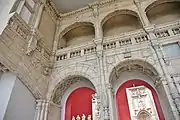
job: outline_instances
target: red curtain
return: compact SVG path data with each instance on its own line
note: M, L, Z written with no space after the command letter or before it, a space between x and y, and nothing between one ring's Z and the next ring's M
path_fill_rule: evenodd
M83 88L79 88L73 91L68 98L66 104L65 116L65 120L72 120L72 116L76 116L78 115L82 116L82 114L88 115L92 115L92 94L96 93L95 92L94 90L86 87L81 87Z
M162 110L158 97L157 93L156 92L153 87L144 81L140 80L130 80L126 82L122 85L120 87L117 92L116 96L116 100L117 104L119 120L130 120L130 114L128 104L126 93L126 88L128 88L133 87L133 83L136 86L144 86L150 89L152 93L156 107L160 120L165 120Z

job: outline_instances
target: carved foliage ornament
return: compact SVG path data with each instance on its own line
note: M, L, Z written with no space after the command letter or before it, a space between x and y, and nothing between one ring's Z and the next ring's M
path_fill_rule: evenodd
M59 86L55 89L54 94L52 100L55 104L60 104L61 102L61 100L65 91L73 84L77 82L83 80L87 80L85 78L81 77L72 77L67 79L66 78L63 82L59 83L60 84L56 86Z

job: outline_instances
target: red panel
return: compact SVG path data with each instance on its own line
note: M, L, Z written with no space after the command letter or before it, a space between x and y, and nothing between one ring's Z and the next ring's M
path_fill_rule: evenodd
M75 116L85 114L86 116L92 114L92 94L96 93L95 92L95 91L89 88L83 87L81 88L79 88L73 91L68 98L66 104L65 116L65 120L72 120L72 116Z
M158 97L157 93L156 92L153 87L144 81L140 80L130 80L126 82L122 85L120 87L118 90L117 94L116 95L116 101L118 106L117 109L118 107L118 112L119 120L130 120L130 114L128 104L126 93L126 88L128 88L133 87L133 83L136 86L144 86L150 89L152 93L156 107L160 120L165 120L162 110Z

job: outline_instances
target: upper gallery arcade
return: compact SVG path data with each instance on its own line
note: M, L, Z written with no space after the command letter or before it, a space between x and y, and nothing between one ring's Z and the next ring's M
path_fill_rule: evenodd
M70 0L0 0L0 35L0 95L3 99L0 103L3 107L0 111L0 120L24 120L103 120L180 120L180 114L180 46L179 42L180 36L180 0L78 0L74 1Z

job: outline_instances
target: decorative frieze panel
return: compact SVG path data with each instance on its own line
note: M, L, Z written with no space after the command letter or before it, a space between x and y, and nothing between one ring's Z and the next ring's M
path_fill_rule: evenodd
M131 120L159 120L159 119L156 108L154 100L152 94L150 90L144 86L140 86L136 87L126 88L126 93L127 95L129 108L130 112Z
M23 39L27 40L27 39L31 33L31 30L29 26L27 25L26 25L25 21L23 21L21 17L20 18L16 12L10 19L8 24L11 29L15 31L14 32L18 33Z

